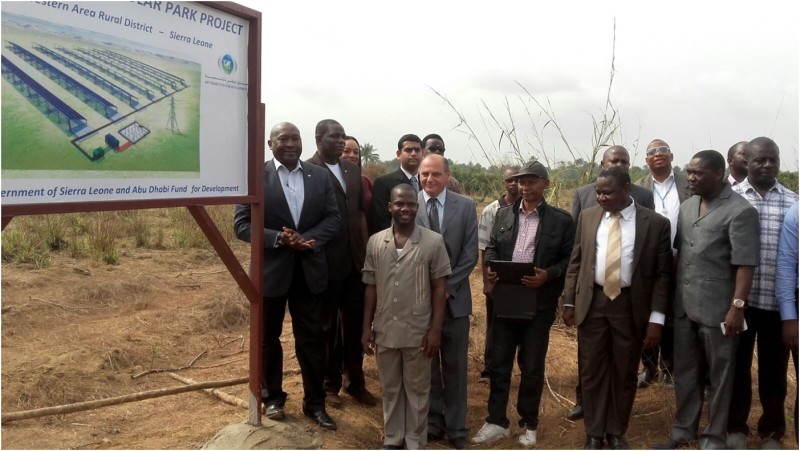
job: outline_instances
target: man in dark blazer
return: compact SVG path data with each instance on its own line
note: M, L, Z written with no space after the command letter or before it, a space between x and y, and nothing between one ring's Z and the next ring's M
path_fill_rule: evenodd
M424 158L420 166L420 173L423 190L417 195L421 211L416 217L417 224L441 234L444 239L452 271L446 282L448 301L441 333L441 349L432 359L430 402L428 418L428 435L432 440L441 439L446 433L455 449L464 449L468 446L466 421L467 409L467 377L469 334L469 316L472 311L472 301L469 277L477 262L478 257L477 218L475 203L473 199L454 193L446 189L450 173L448 163L441 155L431 154Z
M671 228L670 243L674 242L677 229L678 214L682 203L691 196L687 178L682 172L673 172L673 154L668 144L659 138L648 143L646 154L646 163L650 170L649 174L636 181L635 184L651 191L656 212L669 219ZM637 388L647 388L657 377L660 363L662 373L662 380L665 385L672 385L673 359L673 327L669 318L663 327L661 344L644 350L641 359L643 370L638 376Z
M372 406L376 404L374 396L366 389L363 370L363 353L361 341L364 306L364 287L361 281L361 269L364 263L367 235L365 228L361 179L358 165L340 158L343 151L346 134L341 124L331 118L318 122L315 133L317 152L306 162L322 167L329 173L334 189L338 210L342 218L342 226L335 237L326 244L325 251L328 268L328 285L326 309L326 368L324 382L327 406L339 408L341 403L338 393L342 387L342 372L346 373L348 382L344 390L362 404Z
M594 182L578 188L573 194L571 211L573 219L577 220L581 210L598 205L596 197L595 186ZM601 169L605 169L612 166L618 166L623 167L627 173L630 167L630 157L628 151L622 146L616 145L608 148L604 153L600 165ZM654 204L652 191L633 184L631 187L631 196L636 203L652 210L655 208Z
M571 211L573 219L577 221L579 215L582 210L598 205L594 182L579 188L574 192ZM630 167L630 157L628 151L622 146L616 145L608 148L604 153L600 165L603 170L613 166L620 166L627 172ZM636 203L652 210L654 207L652 192L636 185L632 185L630 194ZM576 388L576 406L568 413L567 418L572 421L583 418L582 394L580 378ZM580 346L578 352L580 355ZM579 356L579 365L581 360Z
M566 275L563 302L563 319L566 326L578 325L580 353L580 378L583 389L584 423L587 436L586 449L602 449L604 437L612 449L630 449L623 437L627 429L636 392L636 377L641 350L658 344L668 302L670 274L672 267L669 221L652 211L634 203L630 195L630 175L621 167L610 167L600 172L596 185L596 193L599 205L585 210L579 216L575 241Z
M510 435L510 423L507 412L514 358L519 348L518 359L521 374L516 407L520 417L519 425L524 431L518 438L518 442L528 449L536 444L539 419L539 408L545 380L545 367L550 331L564 285L564 276L574 241L575 225L568 212L549 205L543 197L550 181L547 170L540 162L532 161L513 176L518 179L520 198L516 202L497 211L485 257L485 265L494 260L531 264L535 266L517 281L499 283L498 275L490 266L487 270L487 277L494 286L492 292L494 320L492 332L492 364L490 368L490 391L487 416L484 424L472 440L475 444L485 444ZM517 306L502 312L505 306Z
M420 138L413 134L405 134L399 140L396 155L400 163L398 170L381 176L376 179L373 186L373 222L374 230L379 231L390 227L391 221L387 207L389 200L391 189L401 183L410 184L417 191L421 190L418 175L418 171L423 152Z
M334 238L342 225L330 177L325 170L310 164L301 165L302 141L296 125L283 121L272 128L268 142L274 158L265 163L265 212L263 236L264 243L263 284L263 317L264 325L262 381L262 401L266 407L266 417L275 420L285 419L284 407L287 395L282 389L283 353L280 338L287 302L291 314L296 353L300 366L304 390L303 413L325 429L336 429L336 424L326 413L323 385L324 355L320 350L324 347L323 333L324 293L327 288L328 274L324 248L328 241ZM239 239L249 243L252 235L250 204L236 205L234 216L234 229Z

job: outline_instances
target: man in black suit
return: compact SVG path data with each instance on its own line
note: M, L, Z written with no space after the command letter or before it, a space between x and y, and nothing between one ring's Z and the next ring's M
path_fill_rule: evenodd
M265 163L265 205L263 238L264 242L263 287L263 317L264 325L262 381L262 401L266 407L266 417L275 420L285 419L284 407L287 395L282 389L283 353L280 339L287 301L292 320L296 354L301 370L304 392L303 413L325 429L336 429L336 424L325 411L325 393L323 389L324 354L320 351L324 345L323 335L324 293L327 288L328 272L324 249L327 242L335 237L341 226L341 220L337 207L332 183L326 171L311 164L301 165L302 141L296 125L283 121L272 128L268 144L275 158ZM236 205L234 217L234 229L238 238L248 243L252 237L250 204Z
M415 134L406 134L399 139L396 154L401 166L397 171L376 178L373 187L373 220L374 230L378 231L383 230L391 226L391 220L387 207L391 190L395 186L401 183L408 183L419 193L420 185L417 172L422 158L421 139Z
M342 404L338 394L342 386L342 371L347 374L346 392L362 404L374 406L376 401L373 395L366 389L363 370L363 353L361 343L364 303L364 286L361 280L361 269L364 263L367 237L363 206L362 187L359 167L354 163L340 158L344 148L346 134L341 124L331 118L318 122L315 132L317 152L305 162L324 168L329 173L333 186L339 212L342 218L342 226L334 238L325 245L325 252L328 268L328 284L326 312L326 368L324 382L327 406L338 408Z
M577 221L579 215L582 210L598 205L594 182L578 188L574 193L572 203L572 215L574 220ZM630 157L628 151L622 146L616 145L608 148L604 153L600 165L603 170L613 166L620 166L627 172L630 167ZM654 209L653 195L651 191L636 185L631 185L630 195L636 203L652 210ZM582 405L582 396L580 378L576 387L576 406L568 413L567 418L572 421L583 418L584 413ZM579 362L581 361L579 348Z

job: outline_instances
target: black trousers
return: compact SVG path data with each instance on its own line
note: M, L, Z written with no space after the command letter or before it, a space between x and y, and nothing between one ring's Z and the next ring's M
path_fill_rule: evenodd
M301 370L304 392L303 407L313 410L324 409L325 392L323 388L324 355L322 351L324 344L323 333L324 293L316 294L311 293L307 286L302 267L298 262L295 268L291 285L286 296L264 298L263 318L264 322L262 381L262 401L266 404L284 405L287 395L282 389L283 363L283 351L280 339L287 303L292 320L292 326L295 343L295 352Z
M357 392L365 389L365 383L363 369L363 349L361 343L363 324L364 302L364 288L359 270L353 269L349 275L343 280L330 280L327 293L325 334L326 360L326 368L324 378L324 390L329 393L338 393L342 387L343 383L342 376L343 372L347 374L348 383L345 388L353 392Z
M752 383L751 372L754 349L757 337L758 355L758 390L763 412L758 421L758 432L760 437L765 438L769 437L779 440L784 436L786 430L784 404L787 392L787 373L789 352L783 344L782 333L782 323L779 312L752 308L748 308L744 315L749 329L741 334L736 356L736 362L733 391L728 422L728 433L740 432L749 435L747 422L752 402Z
M550 329L555 317L555 309L538 310L533 319L525 320L495 318L493 324L492 363L490 371L490 392L486 422L507 428L510 422L507 416L507 406L510 393L511 377L515 355L519 346L517 358L521 374L517 400L517 410L520 416L519 426L531 430L537 430L539 409L544 383L545 361L548 348Z

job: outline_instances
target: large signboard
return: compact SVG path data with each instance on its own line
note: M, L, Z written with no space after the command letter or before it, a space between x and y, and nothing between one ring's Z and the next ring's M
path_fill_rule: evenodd
M232 197L248 195L248 20L210 6L184 2L2 2L2 205L12 205Z

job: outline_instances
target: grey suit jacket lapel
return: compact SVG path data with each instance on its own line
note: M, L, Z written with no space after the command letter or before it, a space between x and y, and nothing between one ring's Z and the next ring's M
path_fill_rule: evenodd
M418 207L417 218L416 223L426 228L430 229L430 221L429 221L427 205L422 190L418 194Z
M443 236L447 228L448 224L456 220L457 211L456 211L459 207L459 201L456 197L452 192L448 191L446 198L443 215L442 223L440 225L441 233Z

